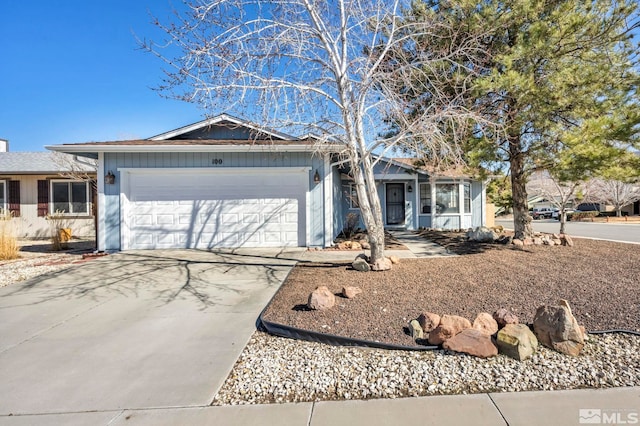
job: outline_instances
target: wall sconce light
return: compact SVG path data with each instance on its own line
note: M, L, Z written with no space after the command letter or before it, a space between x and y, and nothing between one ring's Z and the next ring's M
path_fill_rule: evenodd
M410 194L411 193L413 192L413 188L411 184L409 184L407 190Z
M321 183L319 182L321 181L320 176L318 171L316 168L313 179L315 184Z
M115 182L115 176L110 170L105 176L105 184L114 184Z

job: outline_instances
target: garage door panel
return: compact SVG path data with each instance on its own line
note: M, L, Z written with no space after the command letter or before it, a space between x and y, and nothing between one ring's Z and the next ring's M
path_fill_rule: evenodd
M305 245L304 230L306 210L305 205L308 175L302 172L264 175L254 173L227 175L218 173L191 174L187 172L167 177L161 173L130 173L129 178L129 192L125 197L128 201L125 218L129 235L127 248L182 248L249 247L268 247ZM157 183L166 178L167 183Z

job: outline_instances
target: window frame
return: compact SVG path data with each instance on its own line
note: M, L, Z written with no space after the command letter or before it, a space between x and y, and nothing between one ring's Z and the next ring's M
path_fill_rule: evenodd
M454 182L435 182L435 205L436 215L442 216L443 215L458 215L462 214L461 210L460 201L460 188L461 184ZM439 205L443 203L438 203L438 188L443 186L451 186L457 189L454 191L456 192L455 197L450 197L451 201L455 200L456 210L454 211L440 211Z
M0 192L1 197L2 195L2 200L0 203L0 210L4 211L5 213L8 209L8 192L7 194L8 188L8 181L3 179L0 179L0 184L2 185L2 189Z
M421 215L429 215L433 213L431 212L432 206L432 187L431 183L427 182L422 182L417 186L419 186L418 190L419 204L420 208L419 213ZM425 185L428 189L427 192L429 201L428 205L423 205L422 189ZM427 212L424 212L424 207L428 207Z
M349 186L349 197L348 195L349 203L349 209L360 209L359 205L359 201L356 188L356 184L350 183Z
M69 210L73 209L73 198L72 183L83 183L85 186L85 211L81 212L74 212L72 211L59 213L64 216L72 216L77 217L84 216L88 217L92 215L91 209L90 192L90 182L86 180L72 179L49 179L49 214L56 214L53 206L57 203L54 199L54 193L53 188L55 183L66 183L68 187L68 191L69 201L67 201L69 205Z
M464 182L460 185L462 185L462 193L463 209L462 214L472 214L472 186L470 182ZM468 211L466 210L468 206Z

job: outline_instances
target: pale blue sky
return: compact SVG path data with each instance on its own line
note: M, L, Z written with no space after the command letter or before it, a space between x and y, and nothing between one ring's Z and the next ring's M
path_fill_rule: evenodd
M134 34L140 37L161 37L153 25L149 12L163 19L171 14L172 6L169 0L34 0L30 1L0 0L0 138L9 140L10 151L45 151L44 146L51 144L137 138L144 138L203 119L202 112L195 105L163 98L151 89L160 83L162 76L162 62L138 49Z

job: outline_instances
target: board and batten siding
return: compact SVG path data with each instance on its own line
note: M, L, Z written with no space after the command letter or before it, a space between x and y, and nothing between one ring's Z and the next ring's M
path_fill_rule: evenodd
M5 175L0 178L6 181L14 180L20 182L20 216L12 219L12 225L17 237L22 238L47 239L51 238L53 230L51 226L51 222L44 217L38 217L38 194L37 192L38 180L65 179L57 175ZM69 217L64 219L63 224L64 226L72 229L72 236L86 238L94 238L95 234L94 229L94 221L93 217L84 216L80 218Z
M310 204L307 218L309 241L309 246L324 246L324 240L325 218L323 204L323 185L315 183L313 178L317 169L320 176L324 176L324 162L321 156L308 153L286 152L226 152L222 153L208 152L198 152L144 153L104 153L104 173L111 171L115 176L115 184L104 185L105 203L105 250L120 250L121 246L120 213L120 185L122 180L118 168L227 168L238 167L242 168L261 167L311 167L309 174L309 190L308 199Z

